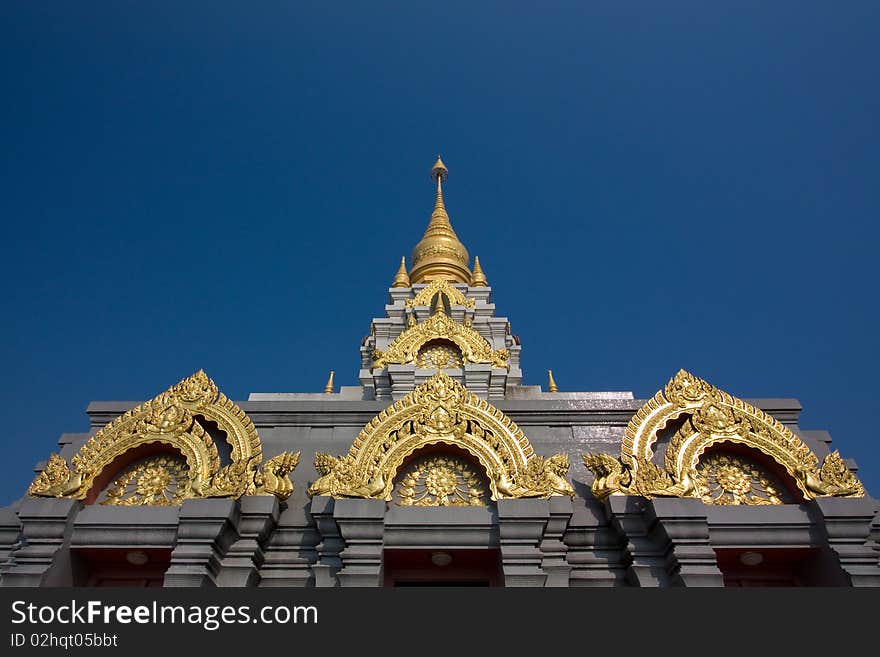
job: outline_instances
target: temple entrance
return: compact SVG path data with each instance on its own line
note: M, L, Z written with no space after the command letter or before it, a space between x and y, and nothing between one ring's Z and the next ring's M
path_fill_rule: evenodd
M98 587L162 587L165 573L170 565L171 548L75 548L70 551L76 563L74 568L79 585Z
M461 586L478 587L503 586L503 578L501 567L500 551L495 548L473 549L384 549L383 558L384 587L457 587Z
M720 548L715 550L717 557L717 564L723 575L725 587L791 587L814 586L846 586L848 582L835 558L826 551L815 548L758 548Z

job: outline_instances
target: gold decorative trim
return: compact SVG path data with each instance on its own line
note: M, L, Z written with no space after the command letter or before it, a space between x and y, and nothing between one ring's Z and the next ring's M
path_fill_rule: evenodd
M466 297L461 291L454 287L446 279L438 279L433 281L420 291L416 295L413 299L407 299L404 304L408 309L417 306L430 306L433 299L438 293L443 294L448 300L450 305L460 305L472 309L475 305L475 300Z
M583 456L584 464L594 473L593 494L601 499L613 494L691 497L700 496L694 485L698 461L707 448L720 442L733 442L757 449L777 462L790 474L806 500L824 496L864 497L864 487L854 474L847 469L838 452L828 455L820 468L818 458L803 441L780 422L763 411L717 388L684 370L680 370L667 384L633 416L626 429L619 460L607 454L591 453ZM670 422L685 417L681 427L667 446L664 468L653 463L653 447L661 430Z
M386 351L373 350L373 368L381 368L390 363L405 364L414 362L421 347L430 340L445 339L455 343L461 350L464 363L489 363L498 368L508 368L508 349L493 350L490 344L473 328L465 324L459 324L440 310L425 321L409 327L394 340Z
M462 448L478 460L488 475L493 499L574 495L574 490L565 478L569 465L567 454L556 454L546 459L535 454L527 438L513 421L486 401L479 398L441 371L408 395L385 409L365 426L355 440L346 457L337 457L318 452L315 458L315 466L320 476L309 489L309 494L382 499L391 500L395 476L403 462L417 450L431 445L446 444Z
M251 420L239 407L222 393L204 371L200 370L159 395L118 417L101 429L71 458L70 465L59 455L51 455L46 467L33 481L27 492L33 496L62 497L86 499L99 475L120 456L133 449L152 443L162 443L180 452L186 461L189 480L180 492L181 499L197 497L238 497L245 494L274 494L283 499L289 496L292 486L286 476L295 466L300 454L282 454L261 465L262 453L261 441ZM226 435L231 448L231 464L221 468L217 448L212 438L199 422L198 417L214 422Z

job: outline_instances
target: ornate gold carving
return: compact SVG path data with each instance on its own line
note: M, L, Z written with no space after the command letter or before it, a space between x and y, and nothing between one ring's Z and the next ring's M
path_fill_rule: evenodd
M402 506L486 506L486 500L489 496L479 473L466 460L449 456L438 456L424 460L416 464L401 477L396 487L398 504Z
M189 481L183 497L238 497L245 494L257 494L262 456L261 442L252 422L242 410L222 393L205 373L200 370L159 395L120 416L101 429L71 458L70 466L58 455L52 455L45 470L36 477L29 488L29 494L35 496L86 498L98 476L121 455L142 445L162 443L179 452L185 459ZM213 440L200 422L200 417L217 424L231 446L231 464L221 468L218 452ZM287 485L275 484L277 491L286 491Z
M360 433L345 457L335 457L321 452L316 455L315 466L320 476L309 489L309 495L331 495L335 497L364 497L390 500L395 476L403 461L417 450L430 445L447 444L462 448L478 460L488 475L493 499L527 497L548 497L552 495L573 495L574 491L565 478L569 464L567 455L557 454L545 460L535 455L529 441L515 423L493 406L469 392L459 383L440 372L408 395L382 411Z
M427 343L419 352L416 361L416 367L423 369L449 369L461 367L462 363L461 354L456 345L449 343Z
M167 456L150 457L130 468L117 478L107 492L105 499L99 502L104 505L131 506L173 506L181 504L184 498L190 481L185 460L181 457Z
M421 347L431 340L444 339L455 343L461 351L463 363L489 363L498 368L508 368L508 349L493 350L490 344L473 328L456 322L443 312L437 312L425 321L408 328L391 343L386 351L374 350L373 357L373 368L381 368L390 363L406 364L414 362Z
M776 481L774 477L756 464L742 457L729 454L717 453L703 457L698 463L694 479L697 493L706 504L721 505L774 505L783 504L785 495L784 487Z
M260 471L255 476L255 494L274 495L282 500L286 500L293 491L293 485L289 478L289 474L294 470L298 463L300 456L300 452L283 452L264 463Z
M404 302L407 308L411 308L417 306L425 306L430 307L434 298L438 293L444 295L448 301L450 305L460 305L469 308L473 308L476 300L468 298L459 290L453 286L445 279L438 279L431 282L424 288L412 299L408 299Z
M82 482L82 474L75 472L71 472L65 459L54 453L49 457L46 467L39 473L31 484L28 491L29 495L38 495L58 497L68 496L72 492L78 490Z
M606 454L584 454L584 463L596 476L593 486L593 494L600 499L612 494L633 494L647 496L700 496L694 484L698 460L709 446L727 441L752 447L772 458L790 474L807 500L826 495L862 497L865 493L862 484L845 466L837 452L828 456L820 469L816 454L783 424L759 409L718 389L682 369L633 416L626 429L622 443L620 461ZM684 417L685 421L670 441L666 451L664 468L653 463L653 447L660 431L670 422Z

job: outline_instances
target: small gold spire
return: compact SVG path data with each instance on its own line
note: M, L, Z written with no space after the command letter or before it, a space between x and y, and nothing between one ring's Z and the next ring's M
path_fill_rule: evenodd
M474 263L473 272L471 277L470 284L473 287L487 287L488 283L485 274L481 268L478 256L476 256Z
M448 170L442 160L439 154L437 160L432 168L432 177L445 181L448 176Z
M468 268L469 256L467 250L457 237L445 208L442 192L442 183L448 176L448 170L439 156L432 169L432 175L437 181L437 195L434 208L427 228L422 239L414 248L411 259L412 268L410 278L412 284L425 283L438 279L442 279L455 283L469 283L472 274Z
M330 371L329 377L326 385L324 389L325 394L334 394L334 371Z
M558 392L558 388L553 376L552 370L548 370L549 385L548 390L550 393L554 393Z
M406 267L405 256L402 257L400 267L393 281L392 288L398 288L403 287L407 288L411 286L409 276Z

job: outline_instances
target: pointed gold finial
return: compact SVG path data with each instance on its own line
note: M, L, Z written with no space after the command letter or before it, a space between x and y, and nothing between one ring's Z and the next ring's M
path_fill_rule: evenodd
M438 183L442 179L444 182L448 176L448 170L442 160L439 154L437 160L432 168L432 177L438 179Z
M487 287L488 283L485 274L481 268L478 256L476 256L474 262L473 273L469 284L473 287Z
M553 376L552 370L548 370L548 374L549 382L548 391L552 393L558 392L558 388Z
M334 394L334 371L330 371L329 377L326 385L324 389L325 394Z
M407 288L411 286L409 276L407 272L405 260L405 256L402 257L399 269L393 281L392 288L396 288L403 287Z
M411 261L412 267L410 278L412 284L428 282L438 279L442 279L455 283L469 283L472 274L468 268L469 258L467 250L457 237L445 208L442 191L442 182L448 178L448 170L439 155L432 169L432 177L437 179L437 195L434 208L427 228L422 239L413 250Z

